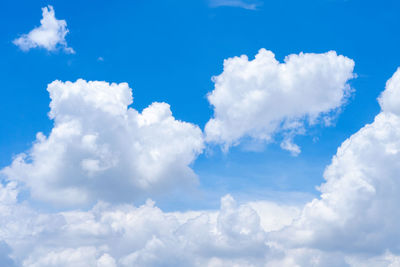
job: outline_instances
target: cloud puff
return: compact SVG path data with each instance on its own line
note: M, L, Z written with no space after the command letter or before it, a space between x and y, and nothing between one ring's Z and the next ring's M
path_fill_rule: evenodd
M237 7L250 10L255 10L262 4L258 1L250 0L209 0L210 6L213 7L229 6L230 7Z
M41 133L37 133L37 139L30 150L25 154L18 155L9 167L3 168L2 173L10 180L18 181L27 186L33 198L54 203L75 205L89 203L97 199L104 199L110 201L130 201L140 196L166 192L170 189L190 184L197 183L197 177L189 166L203 149L203 139L201 130L196 125L175 120L167 103L154 103L140 112L128 107L132 102L131 90L126 83L119 84L94 81L77 80L76 82L53 81L47 88L51 99L49 117L54 120L54 126L48 137Z
M41 24L40 26L33 29L28 34L24 34L20 37L14 40L13 43L17 46L23 51L27 51L33 48L43 48L49 51L54 51L59 48L61 48L67 53L76 53L72 48L68 47L65 37L68 32L66 20L57 20L55 17L55 13L53 7L49 5L50 6L42 8L42 15L43 17L40 22Z
M354 61L343 56L339 56L333 51L322 54L312 54L304 53L290 55L285 58L284 63L279 63L271 51L261 49L254 59L249 61L246 55L225 60L223 73L213 78L215 89L208 95L208 99L214 110L214 117L207 124L205 128L206 141L224 145L225 149L240 142L242 138L248 137L258 140L270 142L278 132L285 136L281 147L295 154L300 153L300 148L291 141L295 134L304 132L305 123L314 124L318 121L329 123L332 113L344 104L351 91L348 80L354 77L353 71Z
M386 88L379 97L378 100L381 107L382 111L386 112L390 112L395 114L400 115L400 88L399 90L400 82L400 72L399 70L395 72L395 74L387 81L386 86Z
M398 223L400 212L397 206L400 201L400 117L398 109L394 103L399 101L400 90L399 69L388 82L385 90L379 98L382 110L371 124L366 125L342 144L333 158L331 165L326 168L324 175L326 182L320 187L321 193L320 199L316 199L306 205L301 216L294 224L278 235L288 244L295 246L304 246L329 252L338 251L371 255L387 255L383 258L392 258L399 263L398 257L391 257L391 253L400 254L400 230ZM357 266L366 266L364 263Z

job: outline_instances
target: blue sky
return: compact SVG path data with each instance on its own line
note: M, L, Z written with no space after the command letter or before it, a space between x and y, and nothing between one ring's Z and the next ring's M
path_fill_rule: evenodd
M18 184L18 202L23 202L34 210L53 215L60 211L90 210L97 201L112 201L119 192L103 193L108 184L101 184L98 194L90 195L90 201L77 205L56 205L51 200L34 196L42 191L33 181L12 178L19 175L17 167L8 169L20 153L31 153L26 165L36 161L34 144L39 142L36 135L40 131L48 138L57 125L49 117L49 92L45 89L55 80L74 82L79 79L129 84L134 99L130 107L140 112L154 102L169 103L173 118L179 122L189 122L202 131L187 138L200 138L203 146L190 148L182 167L165 167L177 180L154 190L132 191L137 197L127 198L130 205L142 206L150 197L165 212L196 212L200 210L222 210L225 202L230 205L230 198L219 199L229 193L239 204L251 203L263 221L258 203L272 203L302 210L305 203L321 194L316 188L325 182L323 174L326 168L336 168L332 160L341 144L367 124L372 123L378 113L393 112L385 102L378 103L377 99L399 65L400 54L399 45L399 1L323 0L284 1L204 0L186 1L182 0L86 1L65 0L49 1L7 1L0 2L0 15L4 26L0 28L0 76L2 83L0 94L0 166L3 189L15 180ZM225 138L220 144L206 141L206 123L215 116L213 103L206 96L220 88L212 77L230 73L224 70L224 60L243 55L252 61L262 48L273 52L277 60L283 62L287 55L307 53L322 54L333 51L355 62L354 77L343 81L353 89L345 102L323 111L338 112L329 126L319 123L310 126L306 121L304 134L295 134L289 138L302 149L297 156L281 148L280 142L286 138L287 131L272 131L273 142L261 141L248 135L240 136L236 143L224 151ZM56 18L67 22L66 46L53 49L33 48L26 51L14 41L39 26L42 17L41 8L54 6ZM21 267L24 249L0 235L0 242L4 242L4 249L0 246L0 263L5 252ZM197 182L187 187L173 186L181 181L179 176L191 175L193 169ZM126 258L117 258L125 252L109 250L107 255L123 267ZM316 249L315 244L331 248L334 244L317 239L304 249ZM40 265L42 258L34 254L24 262L29 266ZM374 261L356 254L353 262ZM295 224L288 231L305 230L301 224ZM52 92L56 95L64 85L56 84ZM276 242L282 242L283 232L273 237ZM126 170L122 168L114 171L123 178ZM75 249L77 246L63 244L62 248ZM398 249L387 247L388 252L396 254ZM62 178L59 184L66 185L70 180ZM370 248L356 247L361 254ZM96 243L94 255L100 255L97 249L101 246ZM71 152L67 159L81 156ZM74 53L68 52L65 47L73 48ZM321 253L323 260L331 257ZM59 114L54 116L65 123ZM107 122L104 118L104 128L109 127ZM322 189L322 193L327 193L331 189ZM124 188L122 183L114 188ZM350 252L342 250L343 256ZM375 256L383 252L376 250ZM305 214L310 205L301 214Z
M29 148L39 130L49 134L53 122L47 118L49 97L45 89L47 84L56 79L74 81L79 78L117 82L128 82L133 89L134 100L133 107L140 110L157 100L170 103L174 115L177 119L194 123L203 128L213 112L205 96L214 88L210 78L221 73L223 59L244 54L252 58L261 47L274 52L279 61L289 54L303 52L321 53L334 50L356 61L355 72L359 76L350 82L355 92L332 127L325 128L313 127L307 135L296 137L296 141L303 149L301 155L295 158L279 148L279 144L270 144L259 152L246 152L242 147L235 147L227 154L221 153L215 148L211 154L204 154L195 162L193 167L200 177L201 187L224 193L240 191L252 194L254 190L300 191L315 194L315 186L322 182L322 173L340 143L366 123L371 122L379 109L376 99L382 88L397 66L399 36L395 34L399 23L397 1L305 1L261 1L255 10L226 6L214 8L206 1L129 1L85 3L70 1L2 1L2 16L8 27L2 27L1 42L2 64L0 65L3 83L1 111L1 148L0 162L3 167L11 162L12 156ZM10 42L19 35L29 31L41 19L40 8L49 4L54 5L56 16L67 21L70 32L67 36L68 44L76 50L76 54L65 54L59 51L51 53L42 48L23 53Z

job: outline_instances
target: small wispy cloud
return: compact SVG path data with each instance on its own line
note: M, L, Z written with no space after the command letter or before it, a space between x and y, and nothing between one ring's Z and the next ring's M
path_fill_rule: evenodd
M259 1L249 0L209 0L209 5L214 8L219 7L225 6L242 8L250 10L256 10L263 4Z
M40 22L41 24L40 26L33 29L28 34L24 34L20 37L14 40L13 43L17 46L23 51L27 51L33 48L37 48L38 47L43 48L49 51L54 51L61 47L66 53L76 53L71 47L68 47L65 37L68 32L66 20L56 20L55 13L53 7L49 5L50 6L42 8L42 15L43 17Z

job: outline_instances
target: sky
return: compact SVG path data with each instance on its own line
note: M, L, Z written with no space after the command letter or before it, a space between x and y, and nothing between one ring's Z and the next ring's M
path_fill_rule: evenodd
M318 0L214 0L54 1L7 1L0 2L0 15L4 26L0 28L0 76L2 83L0 102L0 266L400 266L400 232L398 228L400 133L400 58L398 29L400 25L398 1Z

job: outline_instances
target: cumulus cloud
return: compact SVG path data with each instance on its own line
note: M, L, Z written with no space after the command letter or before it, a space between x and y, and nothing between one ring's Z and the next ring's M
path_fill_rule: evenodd
M54 51L59 48L63 49L67 53L76 53L71 47L68 47L65 37L69 31L67 28L67 24L65 20L57 20L55 16L55 12L53 7L49 5L50 6L42 8L42 18L40 22L41 24L40 26L33 29L28 34L24 34L19 37L12 42L17 46L23 51L27 51L33 48L43 48L49 51Z
M211 7L219 7L224 6L233 7L237 7L250 10L256 10L262 3L258 1L250 0L209 0L209 3Z
M400 115L400 92L399 88L400 84L400 71L396 71L394 75L388 80L386 84L386 88L379 97L378 100L381 107L382 111L387 112L393 113L399 115Z
M321 193L320 199L316 199L306 205L300 218L287 229L277 235L288 244L292 246L305 246L330 252L337 251L370 255L387 255L376 258L384 262L390 259L398 263L398 257L392 254L400 254L400 231L398 224L400 213L397 205L400 201L400 176L400 113L395 103L400 101L398 97L400 90L400 71L398 70L388 82L385 90L379 98L382 110L375 118L373 122L365 126L344 142L338 149L337 154L333 157L331 165L326 168L324 175L326 182L320 187ZM368 266L362 263L354 266ZM361 260L356 258L354 262Z
M278 62L271 51L261 49L254 59L249 61L248 57L244 55L225 60L223 73L212 78L216 86L213 91L209 93L208 99L214 110L214 117L210 119L205 128L206 138L208 142L220 144L226 149L233 145L237 145L243 138L250 138L267 142L271 142L276 134L283 134L282 148L290 151L295 155L300 153L300 148L292 142L295 135L304 133L306 124L312 125L318 122L329 124L333 114L344 104L351 91L348 80L354 77L353 69L354 65L353 60L337 54L333 51L322 54L303 53L290 55L285 58L284 63Z
M26 186L33 198L54 203L75 205L89 203L97 199L104 199L110 201L131 201L140 196L166 192L170 189L197 183L197 178L190 165L203 148L203 139L201 130L195 125L177 120L173 117L169 105L165 103L154 103L140 112L128 107L132 102L131 90L126 83L110 84L105 82L77 80L76 82L53 81L47 88L51 99L49 117L54 120L54 126L48 137L38 132L36 141L28 152L17 156L10 165L1 171L9 180L17 181Z

